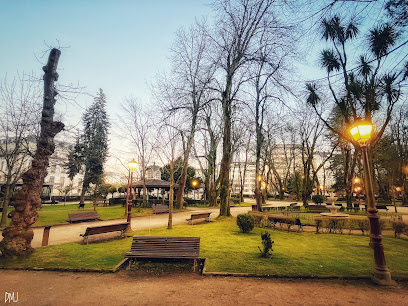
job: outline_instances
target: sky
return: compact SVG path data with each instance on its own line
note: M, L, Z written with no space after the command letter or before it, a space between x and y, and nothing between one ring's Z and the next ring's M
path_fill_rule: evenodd
M182 27L188 28L196 19L212 14L211 0L123 0L119 1L95 0L46 1L42 0L0 0L0 79L11 79L18 74L34 73L39 79L43 73L41 68L47 62L49 47L60 47L62 53L58 67L59 78L58 83L65 85L73 84L85 87L85 91L91 95L80 95L74 100L57 100L57 111L63 114L63 122L70 126L80 127L81 116L85 110L93 101L93 96L102 87L107 98L107 108L114 130L120 111L120 104L124 102L126 97L136 97L142 103L148 104L152 103L148 85L152 82L157 72L166 70L169 66L169 49L174 41L176 31ZM301 78L296 82L302 86L306 80L316 79L325 75L324 71L318 68L317 56L322 48L320 34L312 34L306 44L308 52L298 62ZM118 145L111 136L111 149Z
M174 41L176 31L182 27L189 27L197 17L208 16L212 11L208 5L209 1L199 0L156 0L152 1L140 0L123 0L119 1L91 0L50 1L40 0L0 0L0 41L2 42L0 50L0 80L6 77L10 82L17 74L34 73L38 78L42 77L42 68L46 63L50 47L60 47L62 52L58 67L59 78L58 84L68 85L72 84L86 87L84 91L91 95L79 95L74 101L64 100L57 100L56 108L63 116L63 122L71 126L80 127L81 115L93 101L93 96L102 88L107 98L107 108L114 129L120 108L126 97L136 97L143 103L150 104L149 86L157 72L165 70L168 66L169 49ZM115 167L115 161L111 161L111 172ZM115 146L111 139L111 148Z
M157 0L153 1L137 0L129 1L81 0L66 1L22 0L17 1L0 0L0 41L3 42L0 51L0 77L4 78L6 72L9 80L17 73L32 73L42 76L41 68L46 62L49 53L43 54L51 47L60 46L62 53L58 68L60 77L58 83L67 85L71 83L86 87L86 91L93 95L102 87L107 97L109 111L113 112L125 97L135 96L147 101L149 96L147 85L159 70L164 70L168 64L167 57L176 32L181 27L187 27L194 22L194 18L209 14L211 10L206 1L196 0ZM92 97L80 95L75 103L65 105L66 110L78 109L81 113L92 101ZM74 121L79 118L76 113L65 112L66 119ZM60 110L64 112L64 108L60 106Z

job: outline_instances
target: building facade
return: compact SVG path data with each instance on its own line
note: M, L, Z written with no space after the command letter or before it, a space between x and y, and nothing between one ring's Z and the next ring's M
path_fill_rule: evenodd
M48 197L60 196L64 196L66 190L68 196L80 196L82 189L82 185L84 174L82 169L71 182L68 176L66 166L68 162L68 155L71 148L70 144L63 142L59 142L55 141L55 150L49 161L49 166L47 170L48 174L44 180L44 186L47 186L48 192L45 188L44 191ZM0 184L4 185L6 181L7 165L6 161L0 157ZM23 173L31 167L31 158L27 157L23 163L21 173ZM35 141L29 144L31 150L35 151L36 146ZM22 184L21 178L18 184Z

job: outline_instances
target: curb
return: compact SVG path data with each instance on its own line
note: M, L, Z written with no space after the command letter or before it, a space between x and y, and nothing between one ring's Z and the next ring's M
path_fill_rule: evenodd
M115 269L96 269L76 268L44 268L34 267L30 268L10 267L0 267L0 270L9 270L30 271L45 271L66 272L85 272L90 273L88 272L95 273L112 273L117 272L113 270Z
M206 266L208 259L204 257L204 266L202 270L201 275L205 276L222 277L237 277L258 278L281 279L286 279L317 280L335 280L339 281L344 280L364 280L368 281L371 280L371 276L363 277L343 277L329 276L325 277L319 276L321 277L309 276L291 276L269 275L261 275L253 273L246 273L224 272L206 272ZM397 277L392 280L399 281L408 281L408 278L399 278Z

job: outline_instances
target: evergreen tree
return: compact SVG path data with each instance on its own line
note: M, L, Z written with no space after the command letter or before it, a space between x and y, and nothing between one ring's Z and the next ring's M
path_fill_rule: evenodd
M182 170L183 160L180 156L175 162L174 169L175 169L174 176L174 181L178 184L180 181L182 174ZM196 172L194 168L188 165L187 169L187 173L185 189L186 192L192 190L191 183L191 181L195 178ZM170 164L168 164L161 168L161 179L163 180L170 181Z
M84 176L82 189L80 203L84 202L85 193L88 189L90 184L99 184L103 173L103 165L106 160L108 152L108 129L110 125L106 111L106 97L101 88L100 89L92 104L85 112L82 118L84 129L83 133L75 146L69 156L69 162L67 166L70 178L72 178L80 171L81 167L84 167Z

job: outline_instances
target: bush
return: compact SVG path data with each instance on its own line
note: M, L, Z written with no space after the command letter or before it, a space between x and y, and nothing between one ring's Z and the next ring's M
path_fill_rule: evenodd
M369 232L370 226L368 218L360 218L356 219L350 219L350 230L354 229L361 230L363 236L366 233L364 232Z
M397 222L392 222L392 226L394 231L395 238L400 238L401 233L403 233L408 230L408 225L402 221L395 221Z
M237 224L242 232L244 233L248 233L253 230L254 226L254 217L248 214L239 214L237 217Z
M261 253L261 257L265 258L269 256L269 251L273 251L272 248L274 241L271 240L270 235L268 232L265 232L261 234L263 248L261 251L261 249L258 245L258 249L259 249Z
M126 198L110 198L109 200L109 204L110 206L115 205L121 204L124 205L126 204Z
M312 196L312 201L316 204L318 205L319 204L323 203L325 199L326 198L322 195L316 195Z

